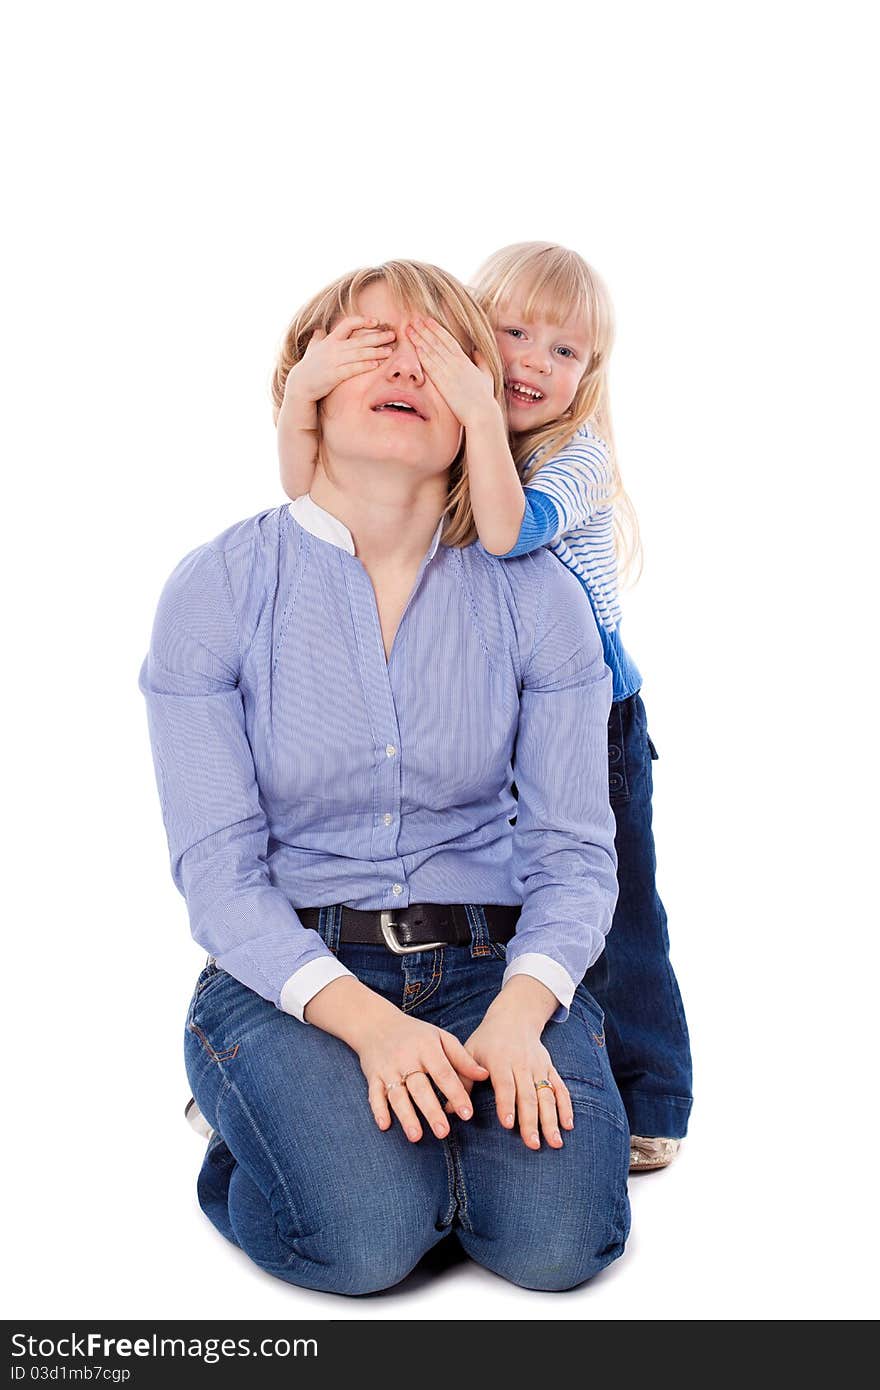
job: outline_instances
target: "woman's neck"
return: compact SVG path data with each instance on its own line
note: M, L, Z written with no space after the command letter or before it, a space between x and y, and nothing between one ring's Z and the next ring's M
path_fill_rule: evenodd
M434 477L418 479L390 476L385 471L380 479L367 467L355 477L331 477L319 463L310 491L311 499L342 522L352 534L357 556L368 570L384 567L398 569L420 564L428 549L447 501L448 471Z

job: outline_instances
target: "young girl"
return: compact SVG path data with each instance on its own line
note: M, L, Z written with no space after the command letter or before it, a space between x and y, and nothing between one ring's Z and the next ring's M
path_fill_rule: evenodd
M662 1169L672 1160L686 1131L691 1105L691 1063L688 1034L679 989L670 963L665 911L656 890L651 801L653 748L640 691L642 677L621 643L617 581L638 556L638 528L615 461L606 376L614 332L611 302L602 280L578 254L546 242L509 245L488 258L470 288L493 325L505 368L508 421L488 407L485 372L478 353L476 366L442 324L416 317L406 330L420 364L465 428L470 499L481 545L504 560L546 545L577 576L592 607L614 684L608 742L610 800L616 816L619 898L605 950L586 978L587 987L604 1011L609 1059L630 1121L632 1170ZM367 319L348 317L326 336L315 334L304 357L288 375L277 423L282 484L292 499L310 491L317 454L317 402L349 375L378 369L394 353L394 333Z

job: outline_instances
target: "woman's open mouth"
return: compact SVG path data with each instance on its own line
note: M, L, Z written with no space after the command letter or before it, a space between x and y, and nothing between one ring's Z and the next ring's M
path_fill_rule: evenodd
M424 417L409 403L402 401L387 401L373 407L373 412L393 415L403 418L424 422Z

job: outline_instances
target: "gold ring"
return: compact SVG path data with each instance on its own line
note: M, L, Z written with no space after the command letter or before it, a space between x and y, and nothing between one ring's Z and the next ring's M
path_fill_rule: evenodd
M385 1084L386 1093L390 1092L391 1089L402 1084L403 1079L400 1078L390 1083L382 1083Z
M407 1081L408 1077L415 1074L419 1074L426 1075L427 1073L420 1069L414 1069L407 1073L403 1075L402 1082L404 1083Z
M545 1079L534 1083L536 1091L542 1088L548 1088L552 1089L551 1083L549 1079Z

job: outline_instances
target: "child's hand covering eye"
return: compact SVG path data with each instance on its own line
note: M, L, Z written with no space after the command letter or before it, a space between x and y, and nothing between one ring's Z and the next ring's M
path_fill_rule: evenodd
M479 351L474 352L476 361L471 361L453 335L442 325L432 318L425 319L416 315L407 331L426 373L462 425L472 427L499 409L494 394L494 380L490 369Z

